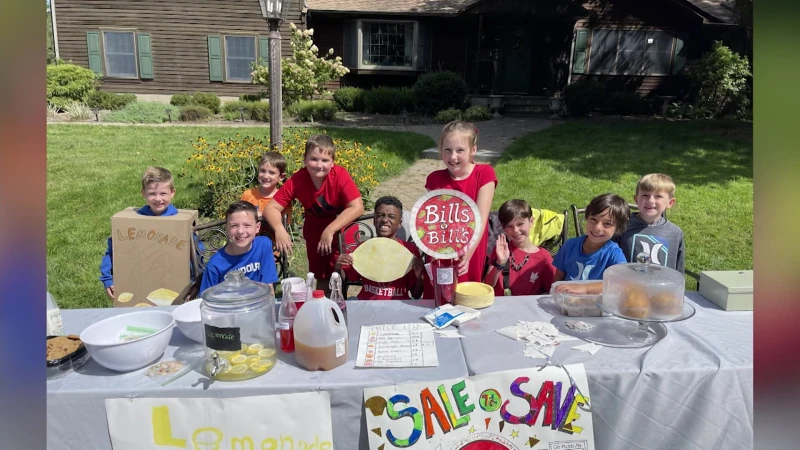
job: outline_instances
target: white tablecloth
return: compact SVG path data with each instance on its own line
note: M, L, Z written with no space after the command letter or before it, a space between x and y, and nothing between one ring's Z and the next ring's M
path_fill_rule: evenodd
M409 323L418 321L423 311L431 307L431 302L374 301L370 302L348 301L349 337L349 357L347 363L329 372L310 372L296 366L293 355L279 353L279 364L268 373L252 380L236 382L211 382L204 374L192 372L162 388L143 375L144 369L124 374L109 371L90 359L78 372L47 382L47 437L49 450L98 450L111 449L104 400L108 398L147 397L216 397L225 398L325 390L330 391L334 445L336 449L367 448L366 420L363 416L363 388L464 377L467 371L460 343L455 339L436 338L439 366L430 368L370 369L355 368L360 326L390 323ZM131 311L124 308L110 309L62 310L65 332L77 334L89 325L104 318ZM167 359L192 353L202 354L202 346L188 339L176 328L163 358Z
M667 324L668 335L652 347L633 349L604 347L593 356L570 348L586 343L582 341L567 341L555 351L551 361L558 364L584 363L588 378L593 415L595 441L598 449L704 449L751 449L753 436L753 312L725 312L693 291L686 296L698 311L695 316L683 322ZM548 297L502 297L496 299L493 306L483 311L480 320L469 322L461 327L462 345L470 375L541 365L545 360L528 358L522 354L525 343L514 341L494 331L513 324L518 320L556 322L563 320Z

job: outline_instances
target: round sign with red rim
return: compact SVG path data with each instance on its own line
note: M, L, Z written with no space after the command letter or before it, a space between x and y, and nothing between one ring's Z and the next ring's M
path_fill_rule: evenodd
M454 259L466 254L468 250L479 243L482 229L482 220L477 206L473 200L461 192L447 189L431 190L417 201L412 209L412 216L413 224L412 237L419 249L428 255L438 259Z

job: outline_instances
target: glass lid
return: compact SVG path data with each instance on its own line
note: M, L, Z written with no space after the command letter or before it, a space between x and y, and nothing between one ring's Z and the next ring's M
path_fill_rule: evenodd
M254 282L246 278L241 271L235 270L226 274L223 282L215 286L208 288L203 294L203 300L207 302L221 304L243 304L269 298L271 294L268 286L263 284Z

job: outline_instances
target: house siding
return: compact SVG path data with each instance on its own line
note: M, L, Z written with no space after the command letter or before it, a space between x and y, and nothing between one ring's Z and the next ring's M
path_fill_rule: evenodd
M210 81L207 36L213 34L240 34L268 36L268 24L262 17L258 2L254 0L175 0L168 2L117 0L60 0L57 5L60 57L65 60L88 68L87 32L108 29L130 29L150 35L153 61L153 80L103 78L101 88L108 91L141 94L165 94L205 92L234 96L259 92L260 86L244 83ZM293 22L299 27L303 27L299 2L292 2L289 15L281 25L282 45L281 52L284 57L291 55L289 22Z

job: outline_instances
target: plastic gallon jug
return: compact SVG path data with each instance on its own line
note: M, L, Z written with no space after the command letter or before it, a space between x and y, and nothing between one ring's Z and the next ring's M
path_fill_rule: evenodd
M342 312L335 302L325 297L323 290L314 290L312 296L297 313L294 323L295 356L298 364L309 370L330 370L341 365L348 359L348 333Z

